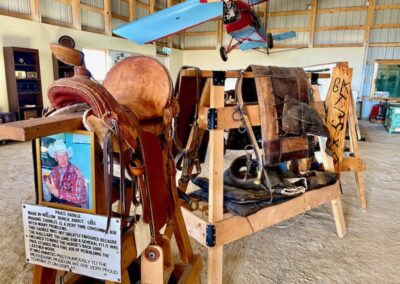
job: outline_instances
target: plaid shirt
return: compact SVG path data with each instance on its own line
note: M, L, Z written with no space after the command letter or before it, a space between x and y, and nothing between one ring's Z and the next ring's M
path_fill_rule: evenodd
M87 192L85 181L81 172L78 167L69 163L66 170L63 172L59 166L54 167L51 174L53 180L58 190L58 199L63 200L67 202L72 203L76 206L87 208L88 205Z

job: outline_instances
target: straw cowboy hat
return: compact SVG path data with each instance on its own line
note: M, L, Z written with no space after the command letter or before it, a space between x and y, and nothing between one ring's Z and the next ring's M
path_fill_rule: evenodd
M70 159L73 155L73 149L69 145L68 150L65 144L62 140L57 140L53 143L55 144L50 145L48 149L48 155L49 153L50 157L55 158L55 153L58 152L67 152Z

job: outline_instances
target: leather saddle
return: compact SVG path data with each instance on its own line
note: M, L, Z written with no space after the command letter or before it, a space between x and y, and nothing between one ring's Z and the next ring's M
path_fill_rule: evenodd
M130 200L126 200L126 196L135 196L131 191L135 186L139 186L144 217L144 221L152 226L153 239L157 239L160 230L167 222L171 213L172 194L170 190L175 190L174 165L170 158L170 146L172 142L170 135L171 121L178 111L177 103L172 95L173 87L169 74L166 68L154 58L140 55L127 58L122 60L112 67L104 80L102 85L91 79L90 73L85 67L82 52L57 45L51 45L52 52L58 59L74 66L74 77L60 79L52 83L47 91L51 106L49 113L53 110L79 103L87 103L90 108L87 118L88 124L92 127L100 141L103 141L103 167L107 208L107 215L110 219L112 212L112 181L113 177L112 166L113 159L117 156L121 169L119 196L121 203L121 214L123 218L129 215ZM126 189L125 168L134 186Z
M294 68L251 65L245 70L253 72L254 78L246 78L240 77L236 86L236 94L241 104L251 104L258 103L260 111L261 134L264 162L264 166L270 166L285 161L310 157L314 151L314 142L312 136L307 136L307 131L320 133L324 133L323 128L323 123L319 118L315 118L312 114L313 110L306 108L310 101L308 80L306 74L302 68ZM303 112L308 112L306 116L302 115L300 117L292 112L298 111ZM308 119L305 122L303 118Z

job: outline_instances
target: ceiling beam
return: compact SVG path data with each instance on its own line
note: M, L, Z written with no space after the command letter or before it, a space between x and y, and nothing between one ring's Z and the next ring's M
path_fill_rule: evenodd
M364 45L361 43L342 43L340 44L318 44L313 47L318 48L327 48L344 47L361 47Z
M368 7L364 6L355 6L351 7L347 7L331 8L326 8L317 10L317 13L320 14L325 14L336 13L347 12L366 11L368 10Z
M316 23L317 11L318 0L311 0L310 14L309 19L309 38L308 47L311 48L314 46L315 30Z
M294 10L290 11L286 11L270 12L269 15L271 17L284 16L301 15L305 15L309 14L309 10ZM260 12L260 15L263 15L263 12Z
M6 10L0 9L0 15L8 16L13 17L29 20L32 20L32 16L29 14L24 14L10 11Z
M389 10L400 9L400 4L388 4L384 5L375 5L375 10Z
M74 29L75 27L74 28L73 24L59 21L42 16L41 18L41 22L44 23L57 26L61 26L62 27Z
M369 47L400 47L400 42L372 42L374 43L369 43Z
M318 27L315 29L317 32L326 31L330 31L347 30L364 30L366 26L364 25L344 25L342 26L324 26Z
M268 31L269 32L273 34L278 33L282 33L291 31L298 32L308 32L309 30L309 28L307 27L285 27L283 28L269 28Z
M117 14L113 12L112 14L112 18L115 18L123 21L128 22L130 21L129 17Z
M400 28L400 24L399 23L393 24L388 23L386 24L374 24L372 27L372 29L387 29Z
M80 6L82 10L90 11L96 13L104 15L104 10L100 8L93 6L82 3L81 2ZM104 0L106 1L108 0Z
M185 31L185 36L193 37L194 36L215 36L219 33L216 31L187 31L186 33Z

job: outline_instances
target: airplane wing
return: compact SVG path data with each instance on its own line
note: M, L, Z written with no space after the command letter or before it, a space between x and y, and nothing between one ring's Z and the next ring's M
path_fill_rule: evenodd
M221 1L206 3L201 3L200 0L189 0L137 20L118 27L113 30L113 33L120 36L128 39L136 43L141 44L147 43L156 40L192 27L215 18L221 17L223 12L223 2Z

